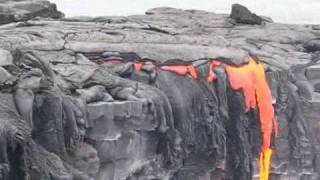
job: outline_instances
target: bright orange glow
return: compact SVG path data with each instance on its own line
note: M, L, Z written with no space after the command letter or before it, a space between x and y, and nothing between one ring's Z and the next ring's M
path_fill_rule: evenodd
M134 70L137 71L141 71L143 64L144 63L136 62L132 65L134 65Z
M261 180L268 180L269 178L270 164L272 155L272 151L269 147L267 150L263 151L260 153L259 162L259 173L260 171L259 178Z
M255 91L256 74L255 73L256 64L254 60L250 60L248 64L243 66L238 67L234 67L229 65L226 68L226 69L231 86L234 90L238 90L242 89L245 97L246 112L250 110L250 108L255 108L257 103Z
M277 137L278 131L278 126L276 118L274 115L274 109L272 103L272 97L270 89L267 82L263 65L256 61L252 58L250 56L247 64L238 67L234 66L227 65L226 70L232 90L242 90L245 98L246 111L248 111L252 108L258 107L259 113L259 117L262 141L261 147L261 151L259 159L259 176L260 180L268 180L271 162L272 155L273 151L270 147L271 145L271 139L273 132ZM190 75L195 79L199 78L198 77L196 69L193 65L166 65L159 68L165 71L169 71L181 76ZM209 64L209 69L207 77L207 82L211 83L217 78L215 73L213 71L214 69L222 64L221 62L216 60L212 60ZM145 61L147 62L134 62L134 67L135 71L140 71L144 64L153 64L153 62ZM112 63L116 64L122 61L111 61L107 63Z
M278 137L279 131L279 127L278 122L276 117L275 116L273 120L273 124L274 128L273 126L274 129L275 137Z
M215 73L213 72L214 68L220 66L222 63L220 61L214 60L212 61L211 61L209 65L209 69L207 78L207 82L210 83L211 83L217 78Z
M242 89L245 97L246 110L248 111L252 108L258 106L259 112L260 126L262 139L261 152L259 163L260 169L260 180L268 180L269 174L270 163L272 152L270 148L271 142L271 137L274 130L277 135L278 128L274 114L274 110L272 104L272 96L266 79L265 74L264 68L262 64L258 63L249 56L249 60L248 64L239 67L227 66L226 69L229 79L231 86L234 90L238 90Z
M168 71L173 72L179 75L183 76L188 74L192 76L194 78L192 79L197 79L198 77L196 69L193 65L164 65L166 66L161 66L161 69L165 71Z
M102 64L118 64L122 63L122 61L117 59L113 60L113 59L109 60L104 60L103 59Z

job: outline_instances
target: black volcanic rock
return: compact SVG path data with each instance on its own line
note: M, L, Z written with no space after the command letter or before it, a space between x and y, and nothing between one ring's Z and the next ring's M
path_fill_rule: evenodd
M320 51L320 40L318 39L316 39L305 43L304 46L306 50L306 51L311 52L315 52Z
M0 13L0 24L5 24L10 23L15 21L15 18L13 14L9 14L5 12L4 11L1 15Z
M261 25L263 21L263 19L250 11L248 8L239 4L233 4L232 7L231 13L230 17L233 19L238 23L245 24L249 24L253 25L256 24Z

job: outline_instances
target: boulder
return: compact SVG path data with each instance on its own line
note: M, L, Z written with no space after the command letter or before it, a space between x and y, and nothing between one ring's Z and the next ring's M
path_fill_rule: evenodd
M263 20L262 18L253 13L246 7L239 4L233 4L232 7L231 13L230 17L233 19L238 23L244 24L248 24L255 25L255 24L260 25L262 24Z
M309 41L304 44L304 48L305 48L307 52L313 52L320 51L320 41L319 39L316 39Z

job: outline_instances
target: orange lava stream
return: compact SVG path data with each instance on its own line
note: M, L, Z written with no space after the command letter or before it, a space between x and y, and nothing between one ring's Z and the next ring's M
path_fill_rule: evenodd
M271 92L266 79L264 68L262 64L249 57L247 64L240 66L236 66L226 65L226 70L232 90L242 90L245 98L246 111L248 111L252 108L258 107L259 113L259 117L262 141L260 157L259 158L259 176L260 180L268 180L269 178L270 165L273 152L271 148L271 139L273 132L277 136L278 131L278 127L276 119L274 115L274 109L272 103L272 97ZM170 71L182 76L187 75L191 75L193 79L197 79L198 77L196 69L193 65L166 65L159 68L165 71ZM222 64L221 62L216 60L212 60L209 64L209 69L207 77L207 82L211 83L217 78L215 73L213 71L214 69ZM134 62L134 69L137 71L141 71L142 66L147 63L138 62Z
M269 178L270 162L271 162L272 152L273 152L272 149L268 148L267 150L261 152L259 159L259 179L262 180L268 180Z
M226 69L232 89L237 90L242 89L245 97L246 110L248 111L252 108L258 107L259 113L260 124L262 140L261 151L259 162L259 174L260 180L268 180L269 178L270 160L271 162L272 151L270 147L272 134L274 130L277 131L276 123L274 115L274 110L272 104L272 96L266 79L263 65L257 62L249 56L249 60L248 64L239 67L227 66Z

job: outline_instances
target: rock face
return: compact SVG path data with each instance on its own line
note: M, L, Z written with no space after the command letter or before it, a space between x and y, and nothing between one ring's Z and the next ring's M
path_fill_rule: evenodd
M236 9L243 10L250 20L240 21L241 25L232 23L228 16L197 10L183 10L171 8L158 8L147 11L146 15L139 15L124 17L101 17L97 18L83 17L59 20L48 19L14 22L36 16L60 17L60 13L50 16L29 3L49 4L44 1L3 1L1 5L6 9L28 9L28 18L21 18L21 11L12 20L4 21L13 23L0 26L0 173L0 180L79 180L145 180L149 179L174 180L245 180L258 178L257 161L261 143L259 120L256 108L246 112L245 101L242 91L235 91L230 86L224 65L239 66L247 63L247 56L257 57L264 64L268 82L272 92L274 106L280 129L279 136L273 139L272 145L275 151L272 161L270 175L272 180L318 180L320 169L320 141L319 132L320 126L318 121L320 104L319 83L319 58L320 48L316 45L320 37L319 28L305 25L290 25L265 22L263 25L251 25L256 17L238 5L234 6L233 19L237 17ZM184 77L160 68L164 65L181 64L195 67L197 78L193 77L190 71ZM225 64L214 69L215 80L211 83L207 82L208 62L212 59L218 59Z
M32 0L34 1L26 0L2 0L0 6L0 24L5 24L13 22L30 20L30 19L38 17L58 19L64 17L63 13L59 12L56 7L56 5L49 2L50 1L42 0Z

